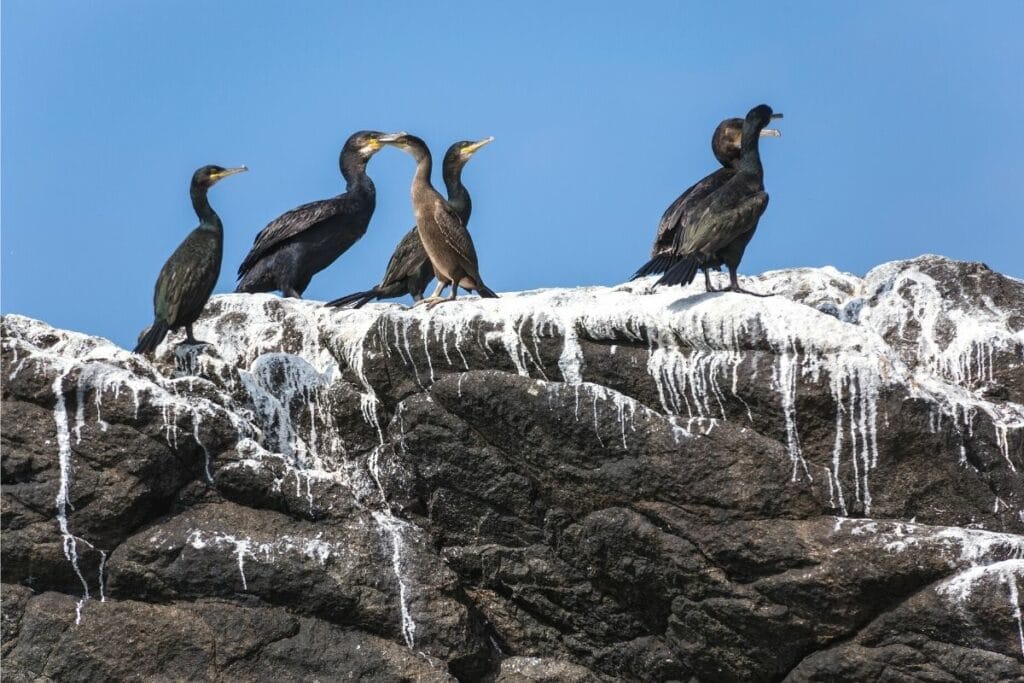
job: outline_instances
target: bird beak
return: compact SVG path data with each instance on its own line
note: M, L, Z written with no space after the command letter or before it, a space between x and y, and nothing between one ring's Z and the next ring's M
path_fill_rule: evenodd
M784 117L782 113L773 113L770 118L773 120L779 119L783 119Z
M490 143L496 138L490 136L467 146L462 149L463 154L467 155L471 155L483 147Z
M407 135L405 131L395 133L383 135L377 138L377 142L381 144L394 144Z
M229 176L248 171L248 168L244 165L237 167L224 169L223 171L213 176L214 181L218 181Z
M760 137L781 137L781 133L778 129L765 128L760 131Z

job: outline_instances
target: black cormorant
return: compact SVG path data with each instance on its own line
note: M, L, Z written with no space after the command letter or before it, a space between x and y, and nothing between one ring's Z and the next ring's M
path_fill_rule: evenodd
M768 196L763 187L763 170L759 153L759 135L772 119L782 118L782 114L774 114L770 106L762 104L750 110L745 118L742 131L741 156L736 165L736 174L686 214L676 233L673 252L678 261L671 266L656 284L689 284L694 279L697 269L702 266L710 266L720 261L728 267L730 275L730 291L750 293L739 286L736 270L746 248L768 203Z
M414 226L400 241L389 260L383 280L371 290L350 294L328 302L327 306L345 306L351 304L353 308L358 308L375 299L395 298L408 294L416 301L420 301L427 285L434 276L433 268ZM443 163L443 178L447 189L448 203L458 215L464 226L468 226L472 205L471 198L461 179L462 170L474 153L493 140L493 136L477 141L462 141L452 144L445 155Z
M220 272L223 250L223 223L209 204L207 193L210 187L223 178L247 170L245 166L227 169L216 165L208 165L200 168L193 174L190 189L191 200L200 223L177 248L161 269L154 290L154 322L141 335L134 353L151 353L170 331L185 326L187 344L199 344L193 334L192 325L199 317L214 288Z
M666 272L678 259L674 255L673 247L679 226L688 219L688 214L713 192L721 187L738 172L737 164L740 159L743 119L731 118L722 121L715 129L712 139L712 152L722 166L687 189L668 207L661 219L651 253L651 259L633 275L633 279ZM702 265L707 291L713 291L707 270L720 268L722 259L713 259ZM780 135L779 131L766 128L760 132L761 137Z
M411 189L413 208L418 233L439 282L438 287L428 301L431 306L444 301L455 301L459 287L476 291L482 298L498 298L496 294L485 285L480 276L477 257L471 236L457 213L433 187L430 180L432 161L430 152L423 140L413 135L403 134L383 142L398 147L413 156L417 163ZM448 283L452 286L450 298L441 300L436 297Z
M239 282L235 292L265 292L279 290L286 296L300 298L314 275L331 264L365 234L375 206L375 186L366 173L367 162L381 147L386 135L375 131L360 131L350 136L341 151L339 161L341 172L347 183L346 192L333 198L304 204L276 218L257 235L252 248L238 269Z

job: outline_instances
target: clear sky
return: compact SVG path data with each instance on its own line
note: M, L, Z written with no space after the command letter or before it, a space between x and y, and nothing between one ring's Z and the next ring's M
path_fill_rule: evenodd
M470 226L487 282L495 291L622 282L645 260L661 212L683 189L716 167L708 142L716 123L764 101L785 114L782 137L762 143L770 203L740 271L829 264L858 274L881 262L929 252L985 262L997 270L1024 277L1024 129L1017 120L1024 109L1024 2L509 2L175 2L2 0L2 308L132 345L152 316L152 286L163 262L196 223L187 195L191 173L202 164L248 165L252 172L225 180L211 191L211 201L226 225L226 249L218 293L233 290L235 270L261 227L288 208L343 191L336 160L343 140L356 129L407 130L425 138L438 157L453 140L496 136L465 169L475 208ZM395 242L412 226L408 189L414 162L397 149L385 149L369 163L379 202L367 236L311 282L306 298L329 299L378 282Z

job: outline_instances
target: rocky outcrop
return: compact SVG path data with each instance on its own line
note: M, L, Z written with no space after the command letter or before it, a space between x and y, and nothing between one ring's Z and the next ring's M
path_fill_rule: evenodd
M526 292L421 310L380 304L349 312L263 295L215 296L195 330L211 347L161 347L152 362L106 342L15 315L3 319L3 664L6 679L304 679L562 681L649 680L1024 680L1024 631L1020 601L1024 564L1024 284L974 264L926 257L879 266L862 279L827 268L771 272L745 282L770 298L652 287L649 280L616 287Z

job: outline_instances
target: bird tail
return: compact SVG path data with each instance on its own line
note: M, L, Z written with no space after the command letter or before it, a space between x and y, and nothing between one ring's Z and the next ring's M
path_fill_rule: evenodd
M377 297L380 293L377 288L365 291L352 293L338 298L328 302L324 305L331 307L344 307L353 304L351 308L359 308Z
M140 338L134 350L134 353L147 354L152 353L163 340L168 332L169 328L167 324L160 320L155 320L152 325L140 334Z
M481 283L476 289L477 294L482 298L499 298L498 294L486 286Z
M246 274L241 277L236 286L235 293L255 293L260 291Z
M656 283L658 285L687 285L693 281L701 265L699 261L691 255L680 259L668 269Z
M632 280L645 276L664 273L675 263L676 257L669 253L661 253L651 259L638 269L631 279Z

